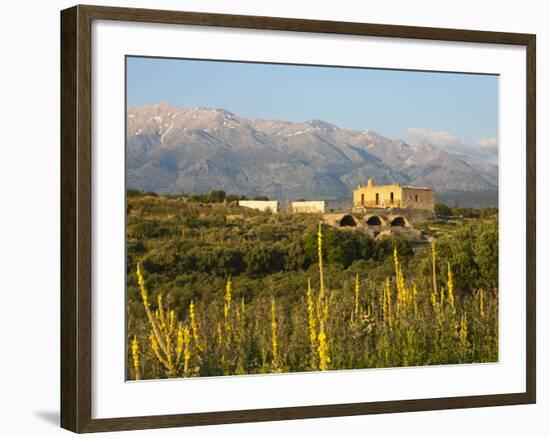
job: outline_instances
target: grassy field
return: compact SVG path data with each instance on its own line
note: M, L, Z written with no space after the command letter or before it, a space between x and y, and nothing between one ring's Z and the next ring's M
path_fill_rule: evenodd
M486 212L477 218L459 217L418 226L432 240L425 243L394 237L375 240L359 230L344 230L320 225L320 214L269 214L237 207L221 199L189 198L182 196L160 196L129 192L127 212L127 374L129 379L143 379L402 366L485 362L498 361L498 224L495 212Z

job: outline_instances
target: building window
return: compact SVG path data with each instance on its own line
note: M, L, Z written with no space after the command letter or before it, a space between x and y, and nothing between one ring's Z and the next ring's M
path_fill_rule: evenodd
M418 195L415 195L415 201L418 202Z
M394 202L394 193L392 192L390 192L390 202L393 206Z
M378 205L379 205L379 193L376 193L375 198L375 204Z
M361 205L364 206L365 204L365 199L364 201L365 195L363 194L365 193L361 194Z

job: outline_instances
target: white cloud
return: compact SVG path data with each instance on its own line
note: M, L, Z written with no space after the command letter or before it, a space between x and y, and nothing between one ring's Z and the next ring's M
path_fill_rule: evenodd
M479 140L476 144L477 147L486 151L496 153L498 150L498 140L495 138L484 138Z
M495 138L483 138L474 144L465 144L456 136L446 131L437 131L414 127L405 129L405 133L416 143L423 143L438 147L450 153L461 154L486 161L496 164L498 161L498 140Z
M433 131L425 129L419 128L407 128L405 131L407 135L418 143L424 143L445 148L451 148L455 146L461 144L458 138L452 134L446 131Z

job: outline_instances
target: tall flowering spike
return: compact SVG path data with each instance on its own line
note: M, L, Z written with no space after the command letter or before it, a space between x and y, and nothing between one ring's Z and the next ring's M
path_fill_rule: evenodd
M224 322L225 338L227 349L230 346L232 337L232 326L230 321L229 314L231 309L232 297L232 283L229 277L226 284L226 289L224 299Z
M400 268L399 260L398 255L397 248L398 247L394 246L393 256L394 262L394 266L396 282L397 292L397 309L398 313L403 304L403 295L401 287Z
M417 289L416 284L413 284L413 297L414 315L416 319L417 317L418 312L418 308L417 297L418 293Z
M140 356L139 345L137 339L138 338L134 335L132 342L131 349L135 374L135 380L140 380Z
M217 331L216 329L217 335L218 346L219 348L222 344L223 340L222 327L220 322L218 322L217 325Z
M434 311L437 323L441 325L441 311L440 302L438 298L438 293L434 290L431 294L431 299L432 307Z
M149 323L151 327L152 333L155 337L156 344L162 349L162 351L168 354L167 348L161 336L157 322L153 313L150 308L150 305L148 299L148 294L145 286L145 282L139 262L138 261L136 271L137 275L143 304Z
M246 310L246 306L244 297L242 297L241 300L241 314L240 331L241 341L245 338L247 321Z
M394 265L396 281L397 291L397 311L398 315L402 309L406 309L409 303L410 298L408 289L406 288L405 281L399 259L398 254L397 248L398 247L394 246Z
M180 321L178 325L177 337L176 346L176 364L178 364L180 360L183 350L184 342L183 329Z
M432 269L432 282L433 290L434 294L437 294L438 288L437 289L436 268L436 241L434 238L432 241L431 253Z
M323 324L326 324L327 320L328 322L329 306L330 300L326 299L324 300L323 311Z
M166 369L170 372L172 371L171 366L171 364L163 357L161 352L159 349L159 344L156 337L153 332L151 332L149 337L151 345L151 347L157 358Z
M228 278L226 285L226 289L224 299L225 300L224 307L224 318L227 319L230 310L232 298L232 283L230 278Z
M484 300L484 290L482 289L480 289L479 294L479 310L480 316L484 318L486 314L485 315Z
M141 269L140 263L138 261L137 266L136 272L138 279L138 285L139 285L143 303L145 304L143 305L147 307L149 306L148 299L148 295L145 287L145 283L143 275Z
M196 321L196 317L195 306L193 300L190 303L189 307L190 321L193 339L196 347L199 351L203 351L203 347L200 342L199 335L199 331L198 324Z
M461 318L459 334L460 350L461 357L464 361L470 349L470 345L468 341L468 329L466 309L464 311Z
M386 289L388 304L388 316L389 314L388 320L390 327L393 325L393 308L392 295L389 278L386 281Z
M307 301L308 320L309 326L310 344L312 353L314 353L316 348L316 341L317 337L316 328L316 321L313 294L311 287L311 283L310 278L308 278Z
M319 369L322 371L329 369L329 364L331 360L328 351L327 338L325 333L323 329L321 329L318 336L318 343L319 365Z
M159 294L157 297L158 310L159 314L159 319L161 327L161 328L165 328L166 324L164 312L163 299L162 294Z
M466 310L462 315L460 326L459 338L462 345L465 345L467 342L468 331Z
M169 315L169 334L172 335L175 328L175 312L174 310L170 310Z
M323 223L319 222L318 231L318 259L320 278L320 289L319 298L321 301L324 297L324 286L323 263L323 256L322 245L323 239L322 228L322 224Z
M391 328L393 324L393 311L392 296L391 291L390 282L389 278L386 278L385 285L383 292L383 311L384 319L388 324Z
M319 318L319 331L317 339L318 341L319 367L322 370L326 370L330 361L330 358L328 354L327 337L325 331L325 325L328 315L328 303L325 298L323 263L323 244L322 223L319 221L318 232L318 258L320 278L320 286L318 300Z
M450 263L447 263L448 270L447 275L448 273L448 279L447 283L448 289L448 296L449 302L454 312L455 306L454 288L453 281L453 277L451 268Z
M189 361L191 357L190 346L190 339L191 337L189 328L186 325L183 330L184 357L184 366L183 370L184 374L184 377L188 377L189 373L188 371L189 369Z
M246 351L247 347L244 344L246 336L246 325L245 304L244 297L241 297L240 305L237 309L236 313L237 327L237 336L235 337L236 343L235 348L238 356L237 363L237 367L235 371L236 374L244 374L246 365Z
M437 293L434 293L436 292L432 290L431 296L430 297L432 306L435 311L438 303L437 298Z
M385 286L381 295L382 299L382 303L381 308L382 306L383 320L386 321L387 321L388 317L388 306L387 297L386 288ZM386 279L386 283L387 285L387 281Z
M273 367L276 371L279 367L278 346L277 330L278 326L276 316L276 305L275 300L272 296L271 301L271 323L272 345L273 363Z
M151 332L150 337L151 346L154 352L158 355L159 352L158 345L157 341L155 336L154 336Z
M358 317L359 309L359 295L360 287L359 278L359 274L356 274L355 283L355 292L354 311L354 317L356 318Z

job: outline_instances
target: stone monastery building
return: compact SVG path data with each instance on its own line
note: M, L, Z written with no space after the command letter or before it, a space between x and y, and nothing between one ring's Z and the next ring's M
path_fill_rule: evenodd
M400 184L380 185L375 185L373 178L368 180L367 186L358 186L353 192L353 205L355 209L366 208L401 208L434 211L434 192L430 189L426 187L419 187L401 186Z

